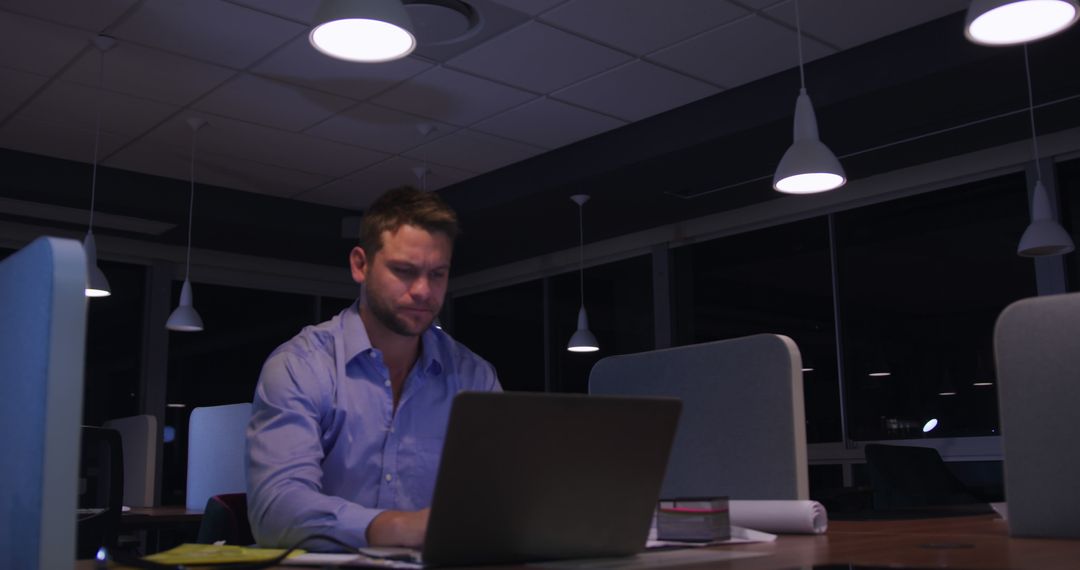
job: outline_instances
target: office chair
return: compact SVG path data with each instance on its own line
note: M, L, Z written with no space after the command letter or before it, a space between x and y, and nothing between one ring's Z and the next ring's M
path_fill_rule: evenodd
M100 547L116 548L120 522L124 486L122 445L119 432L112 429L84 426L82 430L76 551L77 558L92 558Z
M246 491L245 462L246 426L251 414L251 402L236 404L193 408L189 421L188 456L186 496L186 508L194 510L203 508L212 496L230 493L241 493Z
M875 510L899 510L920 507L978 504L983 502L968 490L949 470L936 449L923 447L876 444L867 444L864 449L867 467L873 489L873 505Z
M210 544L223 540L226 544L248 546L255 543L249 522L246 497L246 493L231 493L212 496L207 501L198 532L197 542L201 544Z

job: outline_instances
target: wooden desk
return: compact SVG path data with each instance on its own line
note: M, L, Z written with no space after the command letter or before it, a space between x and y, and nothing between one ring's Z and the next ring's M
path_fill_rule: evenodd
M160 506L158 507L133 507L128 511L122 513L120 525L121 530L138 530L152 527L191 524L198 525L201 521L204 512L200 510L192 510L182 506Z
M679 568L716 568L734 570L773 570L807 568L816 564L851 564L897 568L963 568L973 570L1005 569L1042 570L1075 570L1080 567L1080 540L1022 539L1008 537L1006 523L992 515L897 521L838 521L830 523L828 534L818 536L782 535L775 543L714 547L718 550L759 553L763 556ZM94 568L92 561L79 561L76 565L77 570L90 570ZM516 569L523 570L528 566L520 565ZM617 568L614 564L606 567Z
M129 511L123 512L120 519L119 530L120 534L132 534L137 536L141 552L154 553L175 545L180 542L192 542L196 536L204 512L200 510L190 510L183 506L161 506L157 507L132 507ZM166 534L166 540L162 539L162 534Z

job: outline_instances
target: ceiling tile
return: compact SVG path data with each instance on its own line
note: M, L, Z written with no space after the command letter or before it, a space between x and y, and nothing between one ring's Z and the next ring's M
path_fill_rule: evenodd
M803 31L845 49L894 33L967 8L970 0L939 0L932 2L897 2L893 0L818 0L800 4L800 18ZM768 15L795 26L795 4L788 3L774 6L766 11Z
M233 75L234 71L159 51L141 47L128 43L119 42L116 46L104 54L104 75L102 82L105 89L173 104L185 105L209 91ZM99 68L101 64L101 55L95 51L83 56L63 74L62 79L85 85L97 86L99 82Z
M753 15L650 55L649 59L728 88L732 88L798 66L797 43L794 31L758 15ZM804 37L803 46L804 57L808 61L831 54L833 50L817 41Z
M353 104L351 100L298 86L244 74L227 82L200 100L194 107L199 110L291 131L300 131L323 120L337 112Z
M146 0L132 15L124 20L112 33L119 39L127 40L224 66L240 69L248 66L297 35L305 32L306 26L218 0Z
M87 163L92 163L94 154L94 130L81 128L61 121L33 119L16 115L0 128L0 147L69 160ZM106 132L103 129L100 141L99 156L106 156L127 142L127 137Z
M252 9L260 11L303 23L309 25L315 21L315 17L320 4L319 0L228 0L232 3L246 6Z
M545 11L565 1L566 0L489 0L492 2L532 16Z
M74 59L81 51L91 49L90 41L95 34L0 11L0 66L41 75L53 75Z
M613 67L629 60L630 56L540 23L531 22L503 34L449 61L448 66L540 93L547 93Z
M0 85L4 85L0 92L0 121L20 106L38 89L47 82L47 78L37 75L0 67Z
M635 61L555 93L552 97L573 103L630 121L636 121L719 92L716 87L643 61Z
M351 176L337 180L297 196L296 199L355 210L361 210L366 208L385 191L399 186L408 185L416 187L421 186L412 170L419 163L402 157L395 157L379 163ZM434 191L472 177L472 173L439 165L429 165L430 171L427 176L426 190Z
M98 33L104 30L139 0L95 0L91 2L84 0L4 0L3 9L41 19Z
M129 136L141 135L177 111L178 107L107 90L100 94L96 88L63 81L55 81L22 110L19 115L38 120L52 120L67 123L77 128L93 132L96 126L98 104L100 100L102 131Z
M209 124L198 133L198 147L208 152L332 177L343 176L386 158L385 154L297 133L292 133L213 115L202 114ZM191 139L190 129L185 122L186 117L179 116L160 126L146 137L150 140L163 145Z
M667 0L660 2L653 0L574 0L544 14L540 19L567 30L639 55L643 55L678 42L696 34L746 15L749 11L729 2L713 0Z
M442 67L436 67L419 75L373 99L375 103L388 107L426 117L442 122L465 126L495 114L533 98L529 93Z
M333 117L305 131L312 135L354 145L361 146L393 154L397 154L448 134L459 128L446 124L438 123L425 118L369 104L361 104ZM418 129L419 124L427 124L436 128L425 136Z
M413 57L379 64L368 64L347 62L328 57L315 50L305 36L295 39L282 49L253 68L254 73L284 82L302 85L318 90L361 100L384 91L432 66Z
M588 137L625 125L625 121L599 114L548 98L540 98L476 124L472 129L524 142L549 149L557 148Z
M543 149L469 130L460 130L443 138L405 153L406 157L433 163L432 169L437 171L439 165L480 173L491 171L541 153Z
M242 190L279 197L290 197L305 190L321 185L330 179L326 176L284 168L278 165L239 159L233 156L226 156L206 151L200 144L196 154L196 194L204 184ZM186 181L190 179L190 146L165 144L143 140L124 149L106 162L107 166ZM195 217L199 215L197 196Z

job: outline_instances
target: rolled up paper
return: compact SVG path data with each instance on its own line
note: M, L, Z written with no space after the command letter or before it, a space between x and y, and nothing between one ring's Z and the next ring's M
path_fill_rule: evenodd
M774 533L819 534L826 532L828 524L826 508L817 501L801 500L729 500L730 523L734 525L767 532Z

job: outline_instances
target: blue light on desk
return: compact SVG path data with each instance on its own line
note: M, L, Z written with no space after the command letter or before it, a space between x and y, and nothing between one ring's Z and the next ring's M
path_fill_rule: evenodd
M170 443L174 441L176 437L176 429L172 426L165 426L163 430L163 439L164 443Z

